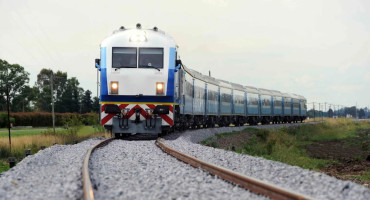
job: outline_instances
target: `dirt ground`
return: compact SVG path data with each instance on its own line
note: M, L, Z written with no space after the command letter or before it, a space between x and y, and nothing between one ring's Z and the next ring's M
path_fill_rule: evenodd
M339 179L348 180L361 184L365 186L370 187L370 180L361 180L355 176L360 176L370 171L370 130L359 130L358 137L349 139L339 140L334 140L315 142L305 147L308 154L312 157L331 160L336 161L332 164L331 164L320 170L322 172L335 177Z
M235 134L231 137L224 137L220 138L215 141L215 146L218 148L226 149L230 150L239 149L243 149L245 142L249 140L252 136L252 133L251 133L247 131L245 131ZM230 145L231 144L233 145Z
M360 180L358 177L370 172L370 130L361 130L357 133L358 137L354 138L340 140L318 141L304 147L309 156L316 158L324 159L333 161L333 163L317 171L333 176L339 179L352 181L370 188L370 180ZM246 141L250 140L253 134L251 131L244 131L243 132L235 134L231 137L222 137L214 141L213 144L215 147L229 150L242 149Z

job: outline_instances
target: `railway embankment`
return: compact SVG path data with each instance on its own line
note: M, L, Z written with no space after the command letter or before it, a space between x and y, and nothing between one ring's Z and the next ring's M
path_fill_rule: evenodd
M241 131L246 127L237 127L233 128L229 127L227 128L211 129L207 129L191 131L187 131L182 134L167 136L165 142L171 147L195 157L199 159L237 172L249 176L257 178L263 181L269 182L275 185L286 188L311 197L315 199L369 199L370 195L370 190L363 186L350 181L340 180L334 177L315 171L302 168L303 167L294 166L264 158L261 156L251 156L244 152L238 154L237 145L234 145L235 151L231 143L226 149L216 148L200 144L199 143L209 138L216 137L226 137L229 135L236 135L242 132L248 134L250 138L255 137L252 133L248 133ZM299 124L283 124L281 125L275 125L248 127L247 130L256 130L264 132L268 129L274 132L283 129L290 129L295 130L301 127ZM239 143L242 139L237 137L234 142ZM217 144L218 140L212 142ZM296 159L300 159L298 156Z
M262 129L248 128L239 132L235 132L220 134L200 142L205 145L237 152L254 156L258 156L292 165L325 173L340 179L352 181L363 185L369 187L370 181L370 121L355 121L343 119L338 119L334 120L327 120L323 123L309 124L301 126L276 129Z

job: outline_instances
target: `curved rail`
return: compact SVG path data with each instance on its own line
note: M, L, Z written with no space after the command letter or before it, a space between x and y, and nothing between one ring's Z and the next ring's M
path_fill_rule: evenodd
M100 147L102 147L106 145L114 139L115 138L109 138L99 143L90 149L88 151L84 159L83 163L82 172L83 182L83 186L84 200L94 200L93 188L91 182L89 170L89 160L91 155L93 151Z
M259 180L249 177L215 165L199 160L191 156L184 153L178 151L167 146L162 142L160 138L156 140L156 145L168 154L173 156L182 161L193 166L193 167L200 168L212 174L220 177L226 180L235 184L240 185L246 189L251 191L251 192L260 194L269 197L273 199L312 199L306 196L289 191Z

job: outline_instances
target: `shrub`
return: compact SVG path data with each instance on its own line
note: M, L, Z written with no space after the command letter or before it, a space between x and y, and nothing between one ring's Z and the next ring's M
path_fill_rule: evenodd
M3 128L8 127L8 118L7 113L0 113L0 128ZM15 118L14 117L10 117L10 122L13 123L13 126L15 122Z
M15 120L15 125L18 126L28 126L39 127L52 126L52 115L51 113L43 112L24 112L20 113L11 113L11 115ZM63 126L67 123L73 126L78 125L93 125L97 124L98 120L98 114L90 113L85 114L71 113L56 113L55 116L55 125L58 126Z

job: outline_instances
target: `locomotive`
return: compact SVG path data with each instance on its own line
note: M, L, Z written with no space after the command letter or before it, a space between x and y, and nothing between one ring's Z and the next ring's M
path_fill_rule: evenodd
M251 125L277 123L291 123L305 120L307 115L306 99L300 95L285 93L278 91L246 86L204 75L183 65L177 54L178 48L173 38L169 35L155 27L151 29L143 29L141 25L137 23L136 28L128 29L122 26L110 36L103 40L100 47L100 59L95 59L95 64L100 72L100 123L116 137L138 133L156 135L176 130L184 130L190 128L220 127L233 125L241 126L247 123Z

